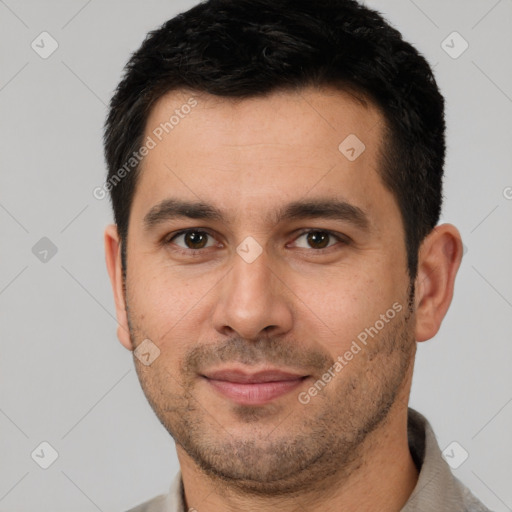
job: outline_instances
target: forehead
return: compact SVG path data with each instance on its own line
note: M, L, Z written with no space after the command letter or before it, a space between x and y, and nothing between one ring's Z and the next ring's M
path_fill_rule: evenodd
M270 219L269 210L281 209L283 203L302 198L328 197L344 200L375 216L381 214L377 202L388 208L394 200L381 182L378 170L384 120L380 112L369 101L365 106L351 94L329 88L319 89L305 89L299 92L279 91L263 97L234 99L182 91L167 93L154 104L147 121L144 137L145 142L151 139L153 147L143 159L132 210L139 209L139 218L149 208L170 196L212 204L236 221L240 216Z
M370 137L380 135L377 125L383 122L383 116L372 103L354 94L329 87L319 88L306 88L299 91L279 90L264 96L245 98L229 98L180 90L169 92L156 101L151 110L146 123L145 134L156 138L159 143L162 139L180 141L180 135L187 136L194 135L198 137L208 135L202 142L207 145L196 148L200 152L220 143L227 147L238 148L258 144L275 144L308 145L323 149L337 150L339 139L348 130L353 130L370 143ZM329 139L325 140L326 131L331 133ZM287 130L281 130L286 125Z

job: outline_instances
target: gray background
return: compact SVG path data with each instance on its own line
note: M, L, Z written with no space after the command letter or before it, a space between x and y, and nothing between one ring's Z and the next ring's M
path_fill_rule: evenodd
M196 2L188 0L123 1L119 0L28 1L0 0L0 227L1 231L0 262L0 511L122 511L167 489L178 467L173 442L148 405L138 383L130 353L117 342L114 304L104 261L103 228L112 220L108 200L95 200L91 190L103 183L105 172L101 140L107 104L131 52L137 49L147 32ZM512 70L510 63L512 44L512 0L446 1L379 0L366 3L380 10L430 60L447 103L448 143L443 220L459 227L467 250L459 272L452 306L437 337L419 345L411 403L431 421L442 449L456 440L470 455L454 473L494 511L512 511L512 345L510 336L512 312L512 187ZM457 59L447 53L441 43L456 30L470 45ZM42 32L47 30L60 46L45 60L30 47L33 40L47 51L51 40L40 41ZM50 456L48 451L35 450L45 440L58 452L58 459L46 470L34 462ZM463 48L461 38L447 39L452 54ZM50 239L58 252L43 253L48 244Z

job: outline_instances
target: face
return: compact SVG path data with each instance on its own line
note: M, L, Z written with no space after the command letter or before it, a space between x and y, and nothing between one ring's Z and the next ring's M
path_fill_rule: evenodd
M176 441L180 463L192 462L211 476L230 480L243 488L274 493L300 489L360 460L364 440L383 423L398 398L407 394L415 345L413 319L408 306L409 288L403 227L397 203L378 177L379 149L384 144L381 113L340 91L309 89L238 101L176 92L163 96L150 113L145 135L155 142L143 162L131 210L127 250L126 306L129 335L119 334L126 348L135 348L148 338L157 358L149 365L134 357L141 385L158 418ZM222 387L203 375L233 367L248 373L275 368L306 378L281 386L252 385L249 397L237 386ZM178 110L171 128L161 129Z

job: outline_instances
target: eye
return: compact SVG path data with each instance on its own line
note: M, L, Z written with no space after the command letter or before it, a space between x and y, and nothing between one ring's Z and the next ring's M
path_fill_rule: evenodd
M191 229L187 230L184 230L177 233L165 241L166 244L170 244L172 243L185 250L182 252L192 252L201 250L212 246L207 246L207 238L209 237L213 238L208 232L196 229ZM177 244L176 241L181 238L183 239L184 246Z
M213 236L205 230L195 228L180 231L164 239L163 244L176 246L172 249L181 253L191 255L196 255L200 254L202 250L215 246L215 241ZM328 249L340 242L345 245L349 244L348 238L330 231L318 229L309 229L300 233L293 243L294 243L297 247L297 241L304 237L305 243L298 245L300 249L312 249L316 252L321 252ZM212 242L208 246L208 238L212 238ZM181 243L177 243L180 239L182 239Z
M311 229L301 233L295 240L295 242L306 235L305 241L307 245L304 245L300 248L313 248L318 252L322 250L330 247L335 244L329 244L329 239L334 239L335 242L340 242L344 244L348 244L348 240L329 231L317 229Z

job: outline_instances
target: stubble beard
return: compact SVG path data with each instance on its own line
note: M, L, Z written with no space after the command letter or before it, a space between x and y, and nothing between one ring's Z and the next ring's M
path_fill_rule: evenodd
M206 401L197 399L198 375L189 369L199 363L200 357L192 357L192 351L181 361L178 374L165 367L165 355L150 366L145 366L134 357L137 373L143 390L156 415L177 444L196 464L197 468L222 488L262 497L302 495L309 490L331 492L333 479L339 484L347 480L365 461L374 444L372 433L385 426L390 411L410 379L415 352L414 313L410 310L399 315L365 346L339 374L307 404L301 404L293 395L288 400L289 408L282 408L272 403L261 406L246 406L230 404L230 422L220 420ZM224 345L224 357L229 353L228 361L286 361L292 347L270 339L250 345L238 338ZM130 335L134 347L144 339L141 328L134 324L127 307ZM195 354L209 354L213 360L216 345L197 345ZM168 339L164 350L172 350Z

